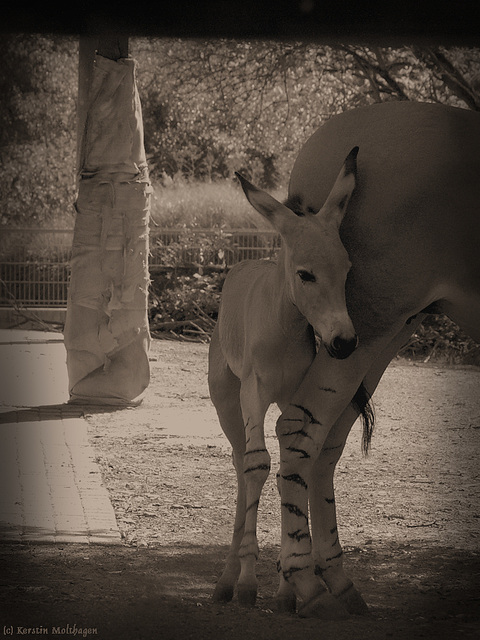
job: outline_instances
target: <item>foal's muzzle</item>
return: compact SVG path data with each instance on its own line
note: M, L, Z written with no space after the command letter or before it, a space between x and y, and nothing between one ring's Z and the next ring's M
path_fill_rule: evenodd
M328 352L330 356L339 359L344 359L351 355L358 345L358 336L356 335L352 338L345 339L338 336L329 344L331 345L325 345Z

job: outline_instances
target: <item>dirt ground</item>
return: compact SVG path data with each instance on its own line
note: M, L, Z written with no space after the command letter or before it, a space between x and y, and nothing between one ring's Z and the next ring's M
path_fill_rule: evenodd
M478 466L480 443L480 370L475 368L448 368L395 361L388 369L374 397L377 423L370 456L363 459L360 450L360 425L355 425L335 477L339 526L346 553L346 566L370 606L371 615L333 623L273 613L280 521L279 501L273 472L264 489L259 514L260 559L258 565L260 588L256 609L246 610L234 603L216 606L209 601L228 548L234 516L235 482L229 446L219 428L206 386L207 345L155 340L151 352L152 381L141 407L88 415L89 434L115 509L124 544L116 547L8 545L0 546L0 635L28 635L32 637L69 635L122 640L196 638L267 639L334 638L339 640L401 638L480 638L480 482ZM274 464L279 460L274 432L276 410L270 410L267 422L267 442Z

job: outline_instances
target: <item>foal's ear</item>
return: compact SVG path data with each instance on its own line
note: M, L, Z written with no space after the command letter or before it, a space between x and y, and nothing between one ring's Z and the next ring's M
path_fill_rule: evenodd
M266 192L252 184L240 174L236 172L238 178L249 203L265 218L269 221L276 230L281 234L288 232L288 229L295 223L296 215L287 207Z
M357 145L350 152L345 161L332 189L329 194L323 206L319 211L317 215L322 216L327 220L331 220L335 222L339 228L346 211L348 203L356 185L357 164L356 160L359 149Z

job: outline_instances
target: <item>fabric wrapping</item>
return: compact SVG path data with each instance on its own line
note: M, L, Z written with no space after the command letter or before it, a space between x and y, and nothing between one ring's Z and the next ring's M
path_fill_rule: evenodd
M148 231L151 188L144 149L141 107L135 80L135 60L127 58L115 61L96 55L80 154L80 170L71 263L71 272L64 337L67 354L70 402L95 404L132 405L139 403L150 379L148 352L150 341L147 313L148 289Z

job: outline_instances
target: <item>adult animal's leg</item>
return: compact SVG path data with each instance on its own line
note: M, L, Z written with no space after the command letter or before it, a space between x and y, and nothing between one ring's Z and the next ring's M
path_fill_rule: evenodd
M403 327L401 322L388 334L364 343L346 360L336 360L329 358L324 349L320 350L290 404L277 421L277 435L280 443L281 459L279 482L282 508L282 535L280 561L281 569L286 580L292 583L303 604L299 613L305 615L332 616L332 597L323 580L315 573L308 519L308 486L313 465L319 455L331 428L349 404L374 362Z
M315 562L315 570L327 584L330 590L346 607L350 613L362 614L367 612L367 605L345 572L343 566L343 551L340 543L336 517L336 509L334 491L334 473L336 465L342 454L351 428L358 416L358 411L351 403L333 426L318 457L313 466L309 487L310 514L311 522L313 555ZM385 370L392 359L409 338L426 315L419 315L405 326L373 363L363 382L369 394L373 394Z

